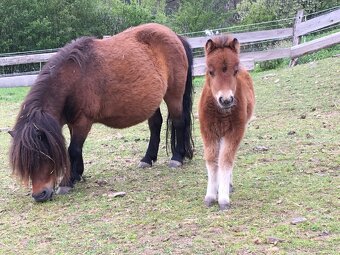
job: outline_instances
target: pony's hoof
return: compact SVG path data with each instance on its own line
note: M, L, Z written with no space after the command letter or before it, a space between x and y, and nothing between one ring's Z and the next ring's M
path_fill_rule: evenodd
M152 165L148 163L141 161L140 161L138 165L139 168L147 168L152 167Z
M227 210L230 209L231 205L230 207L230 203L225 203L227 204L219 204L219 207L221 211Z
M59 186L56 192L57 195L63 195L69 193L72 189L72 187L64 186L60 187Z
M216 201L216 200L210 197L206 197L204 200L204 202L207 207L211 207Z
M177 168L182 166L182 163L176 160L170 160L169 165L170 168Z

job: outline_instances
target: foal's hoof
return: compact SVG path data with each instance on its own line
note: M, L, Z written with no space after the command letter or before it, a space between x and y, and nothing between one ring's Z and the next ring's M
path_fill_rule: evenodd
M168 164L170 168L177 168L182 166L182 163L176 160L170 160L169 164Z
M221 211L230 209L231 205L230 207L230 203L225 203L227 204L219 204L219 207Z
M138 165L139 168L147 168L152 167L152 165L148 163L141 161L140 161Z
M204 200L204 202L207 207L211 207L216 201L215 199L210 197L206 197Z
M57 195L63 195L69 193L70 190L71 192L72 188L73 187L63 186L62 187L58 187L57 191L56 192Z

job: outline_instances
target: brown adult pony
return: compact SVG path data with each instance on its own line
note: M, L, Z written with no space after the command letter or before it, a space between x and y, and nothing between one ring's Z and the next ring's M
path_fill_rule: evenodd
M84 170L82 147L93 123L101 123L114 128L127 128L148 119L150 138L148 149L141 161L140 167L150 166L157 159L162 121L160 106L163 98L168 108L168 129L171 134L172 157L170 163L171 168L182 165L184 157L192 158L193 152L191 133L192 85L192 53L188 43L168 28L157 24L145 24L125 31L119 34L103 40L86 37L78 39L64 47L46 63L22 105L14 129L10 132L13 138L10 154L10 160L14 174L27 183L32 180L32 196L37 201L45 201L50 199L59 178L63 177L59 186L59 193L64 193L70 190L76 182L80 180ZM61 127L67 123L71 137L67 153Z
M240 66L239 54L240 48L238 40L228 36L221 36L208 40L205 46L206 64L207 71L205 77L206 79L199 105L199 111L200 129L204 144L204 153L208 175L208 182L205 200L206 205L210 206L217 200L221 210L227 209L230 203L229 196L230 188L232 188L232 173L235 156L239 145L244 135L247 123L251 117L253 112L255 102L253 84L252 80L247 71Z

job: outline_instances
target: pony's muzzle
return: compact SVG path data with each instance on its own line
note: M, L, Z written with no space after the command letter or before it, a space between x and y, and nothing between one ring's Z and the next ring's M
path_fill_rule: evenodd
M229 108L233 106L234 104L234 96L230 96L225 98L225 97L220 96L218 100L219 105L220 103L221 108Z
M50 189L45 188L42 192L34 194L32 194L32 196L36 202L44 202L48 200L51 200L53 195L53 191L54 190Z

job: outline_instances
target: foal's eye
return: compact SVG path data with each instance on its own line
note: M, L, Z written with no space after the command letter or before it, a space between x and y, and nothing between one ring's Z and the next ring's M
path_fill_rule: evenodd
M214 76L214 72L213 71L209 71L209 74L212 76Z
M234 68L234 75L235 77L238 73L239 71L239 67L237 64Z

